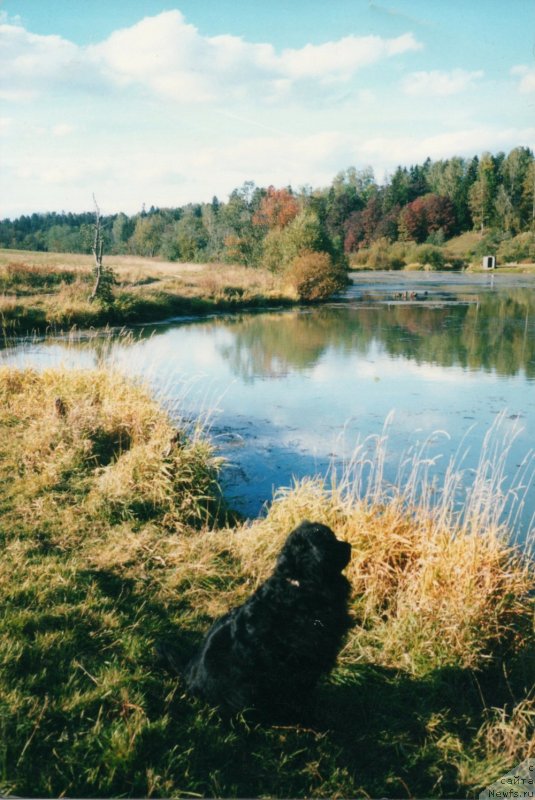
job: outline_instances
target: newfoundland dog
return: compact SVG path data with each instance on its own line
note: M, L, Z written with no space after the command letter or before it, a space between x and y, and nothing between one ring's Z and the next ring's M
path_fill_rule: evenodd
M341 573L350 560L351 544L339 540L328 526L304 521L288 537L280 553L273 573L243 605L233 608L213 624L183 674L190 694L199 695L228 714L251 708L263 716L278 717L299 714L310 704L311 695L319 679L333 668L350 623L348 610L349 582Z

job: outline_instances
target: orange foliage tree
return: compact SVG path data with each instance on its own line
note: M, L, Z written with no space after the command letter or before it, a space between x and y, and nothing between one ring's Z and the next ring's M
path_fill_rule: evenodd
M254 214L252 220L255 225L269 229L282 229L296 217L300 209L298 201L288 189L276 189L271 185L262 200L258 209Z

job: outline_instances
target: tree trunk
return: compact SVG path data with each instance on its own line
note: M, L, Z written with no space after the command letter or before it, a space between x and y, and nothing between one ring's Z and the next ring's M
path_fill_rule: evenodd
M93 194L93 198L95 206L95 222L94 237L92 249L95 261L95 282L92 293L89 298L90 303L94 301L98 295L101 286L103 271L103 266L102 262L103 256L103 243L101 227L101 221L100 210Z

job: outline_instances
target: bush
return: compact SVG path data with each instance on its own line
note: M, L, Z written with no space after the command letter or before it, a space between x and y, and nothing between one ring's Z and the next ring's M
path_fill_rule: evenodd
M453 256L451 253L446 252L445 257L446 261L443 266L444 269L459 270L465 269L468 265L466 260L460 257Z
M421 245L417 245L410 251L411 261L426 266L434 270L439 270L443 268L445 263L445 258L444 251L439 247L429 244L425 244Z
M378 270L403 269L405 262L406 244L401 242L392 243L385 237L377 239L368 249L361 249L355 259L355 264Z
M334 264L330 255L324 252L306 251L294 259L287 271L287 280L300 299L308 301L316 301L328 298L345 287L348 281L346 271L339 266Z
M525 232L518 235L513 238L502 241L499 245L496 252L498 263L517 263L523 260L535 261L535 234L531 232Z
M494 230L490 230L483 236L472 250L472 255L478 258L488 255L497 255L498 248L506 237L501 231Z
M143 387L107 371L52 371L40 373L5 368L0 370L0 428L12 416L28 425L23 439L12 445L7 458L15 458L20 464L18 484L21 492L62 491L76 498L79 515L89 512L100 519L159 520L172 529L209 520L211 511L219 502L217 480L219 462L214 458L210 445L194 430L190 437L174 428L168 416ZM59 520L53 517L46 523L60 525Z

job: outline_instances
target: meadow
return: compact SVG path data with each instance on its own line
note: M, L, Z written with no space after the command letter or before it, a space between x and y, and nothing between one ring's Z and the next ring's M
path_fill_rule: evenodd
M5 335L25 335L32 332L109 325L118 326L154 321L191 314L291 304L297 299L291 287L285 286L282 280L266 270L219 264L178 263L132 256L111 256L105 259L105 265L114 271L113 303L91 302L89 298L93 287L93 259L90 255L0 250L0 323Z
M534 579L529 547L519 551L499 522L501 462L483 459L462 517L455 510L455 477L452 473L441 496L419 485L418 463L398 489L384 486L380 442L369 474L369 454L356 456L342 479L328 483L310 477L276 494L266 514L252 521L239 520L226 506L218 484L225 469L196 421L184 419L177 426L143 385L107 371L25 370L5 366L0 371L0 537L4 554L0 564L0 793L23 796L272 797L471 797L528 756L534 757ZM213 709L186 696L181 682L157 656L158 642L183 655L191 651L214 618L248 596L269 572L287 533L304 518L325 522L354 547L347 573L351 583L353 626L334 673L324 681L303 725L263 726L242 715L224 722Z

